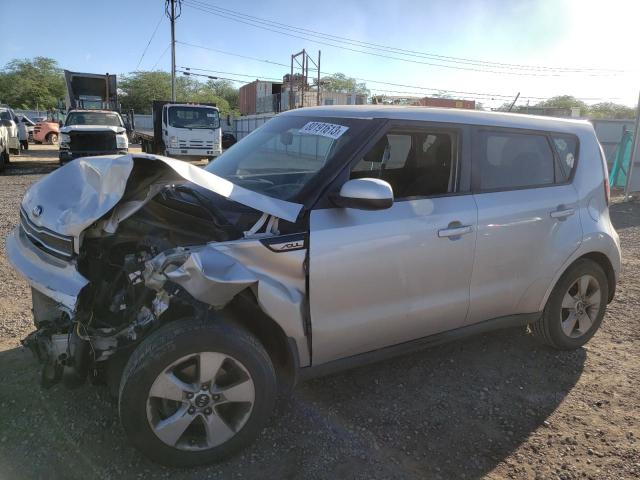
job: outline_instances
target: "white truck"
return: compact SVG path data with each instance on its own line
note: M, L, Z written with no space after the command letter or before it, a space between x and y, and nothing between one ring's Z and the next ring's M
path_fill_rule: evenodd
M0 105L0 121L3 121L6 129L6 145L8 153L19 154L20 150L20 146L18 136L18 130L17 126L19 121L18 117L12 109L6 105Z
M152 112L153 130L136 129L133 112L129 112L129 121L134 131L134 135L140 138L142 151L146 153L152 153L164 155L169 157L190 159L205 158L211 161L222 153L222 139L219 109L213 104L199 104L177 103L165 101L153 101Z
M118 111L116 76L107 74L78 73L64 70L67 89L66 103L67 113L65 123L60 125L59 144L59 160L61 165L76 158L87 156L105 155L123 153L127 153L129 144L125 125Z

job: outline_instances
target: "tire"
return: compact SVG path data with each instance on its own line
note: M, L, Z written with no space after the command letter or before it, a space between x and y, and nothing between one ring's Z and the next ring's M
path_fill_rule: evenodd
M9 162L8 159L9 155L7 151L6 150L0 153L0 172L3 172Z
M57 144L58 140L58 134L54 133L49 133L46 137L47 143L52 145Z
M602 268L594 261L587 259L580 259L567 269L557 283L549 297L542 316L539 320L531 325L531 331L541 342L560 350L570 350L579 348L588 342L598 330L604 316L609 292L607 277ZM599 293L599 301L596 306L594 300ZM585 298L580 305L576 299Z
M120 381L119 408L121 423L131 443L153 461L169 466L196 466L222 460L250 444L257 435L273 410L277 394L276 375L269 356L261 344L252 336L238 327L213 320L199 320L191 319L172 322L153 333L138 346L128 361ZM244 395L253 395L253 403L237 400L224 404L225 392L230 392L230 387L219 386L226 380L231 386L243 386ZM213 380L201 389L197 385L201 365L209 365ZM206 432L207 421L212 421L214 436L214 442L210 442ZM213 368L211 358L224 358L221 368ZM156 393L166 398L174 397L180 400L162 400ZM179 389L174 385L179 375ZM227 428L235 422L236 427Z

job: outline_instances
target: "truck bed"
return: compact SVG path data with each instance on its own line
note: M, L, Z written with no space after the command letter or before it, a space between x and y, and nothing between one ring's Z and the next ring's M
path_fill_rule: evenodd
M154 134L153 130L151 129L135 129L135 134L140 137L149 140L153 140Z

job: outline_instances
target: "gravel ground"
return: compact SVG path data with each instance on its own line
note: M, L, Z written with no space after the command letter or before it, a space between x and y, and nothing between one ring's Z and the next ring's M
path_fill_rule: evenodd
M612 218L623 242L624 270L615 301L610 305L601 330L585 348L572 352L557 352L538 345L530 335L519 329L496 332L299 385L291 398L283 400L255 445L223 464L188 470L169 469L149 462L129 446L118 420L117 407L103 389L89 386L70 391L60 386L44 391L38 386L39 368L28 352L19 347L19 340L31 330L30 294L25 282L10 268L2 248L0 272L0 478L22 479L43 478L348 478L572 478L615 479L640 477L640 376L639 291L640 261L640 203L617 203L611 207ZM0 236L2 240L18 221L19 202L27 187L57 165L52 147L36 146L29 156L13 157L14 163L0 179Z

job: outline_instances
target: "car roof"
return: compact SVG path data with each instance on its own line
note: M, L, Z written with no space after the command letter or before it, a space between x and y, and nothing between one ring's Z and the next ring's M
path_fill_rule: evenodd
M586 120L569 119L502 112L492 112L464 109L409 106L363 105L353 106L343 105L339 106L332 106L310 107L287 111L280 115L361 118L365 119L382 118L400 120L413 120L446 123L479 125L540 130L551 130L572 133L577 131L592 130L592 125Z

